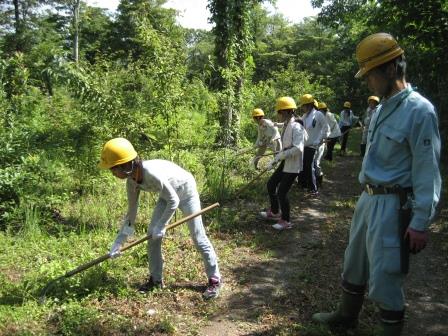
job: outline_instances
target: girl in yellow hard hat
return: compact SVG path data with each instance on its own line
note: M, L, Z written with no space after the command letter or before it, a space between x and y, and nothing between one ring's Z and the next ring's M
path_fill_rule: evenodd
M284 124L282 134L282 143L284 146L283 150L276 154L274 158L268 165L268 169L274 169L278 162L279 164L267 183L267 187L270 203L270 209L260 212L261 217L265 219L277 221L272 227L277 230L283 230L292 228L292 224L290 218L290 205L287 195L292 185L303 168L303 157L304 143L307 138L307 133L301 124L295 121L295 117L294 113L297 107L293 98L289 97L280 97L277 101L276 108L280 121Z
M345 101L343 105L343 109L340 113L340 118L339 125L341 132L342 136L341 141L341 155L345 155L350 130L355 122L355 117L352 110L351 109L351 104L349 101Z
M253 148L257 149L256 155L253 162L255 169L258 169L258 163L261 157L269 146L275 154L282 149L281 137L277 127L278 124L273 122L265 117L263 110L259 108L255 108L252 112L252 117L254 121L258 124L258 136Z
M116 257L120 255L120 247L134 231L134 225L137 212L140 191L157 192L159 197L148 226L148 235L152 236L152 241L148 243L148 251L150 274L146 283L140 289L141 293L157 287L163 287L163 261L161 247L163 238L165 234L165 227L172 217L178 207L185 216L201 211L200 201L194 177L189 172L172 162L164 160L140 160L133 146L126 138L115 138L106 142L102 150L99 166L102 169L109 169L114 176L120 179L126 179L126 184L128 203L128 211L122 222L121 228L110 250L111 257ZM203 294L204 298L209 299L218 296L221 284L221 276L219 271L217 257L213 247L207 236L203 225L201 216L197 216L188 222L189 231L197 250L201 253L208 279L208 286Z

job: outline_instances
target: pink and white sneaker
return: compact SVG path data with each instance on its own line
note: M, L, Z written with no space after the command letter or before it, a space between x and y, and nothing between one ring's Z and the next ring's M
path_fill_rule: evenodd
M276 214L272 213L271 209L268 209L268 210L260 212L260 216L264 219L273 220L277 220L281 219L281 215L280 212Z
M277 230L284 230L293 228L291 223L286 221L287 220L280 219L279 220L276 224L272 225L273 228Z

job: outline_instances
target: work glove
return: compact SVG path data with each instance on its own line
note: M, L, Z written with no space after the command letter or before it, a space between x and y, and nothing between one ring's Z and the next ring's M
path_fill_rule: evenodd
M286 153L285 151L281 151L279 152L275 155L274 160L276 160L276 162L279 162L285 159L286 157Z
M275 158L274 159L270 161L267 165L267 170L271 170L274 169L278 162Z
M115 258L120 256L121 254L120 249L122 245L127 239L128 236L122 233L119 233L116 238L110 250L109 254L111 258Z
M133 235L135 231L134 227L130 224L128 220L124 220L121 228L110 250L109 254L111 258L115 258L121 255L120 249L123 244L123 243L127 241L128 237Z
M164 227L162 228L158 227L154 227L151 234L152 239L155 240L162 239L164 236L166 231Z

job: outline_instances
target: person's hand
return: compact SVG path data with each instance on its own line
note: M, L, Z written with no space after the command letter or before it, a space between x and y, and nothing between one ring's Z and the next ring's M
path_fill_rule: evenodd
M275 168L276 165L278 161L274 158L274 159L270 161L267 165L267 170L273 170L271 169Z
M163 239L162 238L164 237L165 233L165 228L162 229L160 228L155 227L152 231L152 232L151 236L153 240Z
M275 161L278 162L279 162L285 159L286 157L285 151L280 151L278 152L277 152L274 158Z
M121 255L121 251L120 250L122 245L127 239L127 235L123 234L124 233L119 233L116 238L110 249L109 254L111 258L115 258L120 256Z
M426 231L418 231L408 227L405 234L405 238L409 238L409 246L411 253L415 254L419 252L425 248L428 240L428 235Z

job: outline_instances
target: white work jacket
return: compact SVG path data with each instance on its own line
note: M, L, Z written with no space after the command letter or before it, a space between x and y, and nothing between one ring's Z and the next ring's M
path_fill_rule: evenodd
M258 135L257 139L255 143L255 147L267 146L272 142L275 140L280 139L280 134L277 127L275 123L268 119L262 119L260 124L258 126Z
M326 119L322 112L318 111L313 108L309 113L305 114L302 118L304 125L304 127L307 132L308 136L308 140L305 142L305 146L310 147L317 149L320 145L322 143L323 139L327 137L327 133L329 132L329 127Z
M133 226L136 218L140 190L158 193L160 199L166 201L166 207L160 217L155 227L162 230L174 214L179 205L180 201L184 200L197 195L196 183L193 175L171 161L161 160L147 160L142 162L143 174L141 183L139 184L129 176L126 180L128 204L128 210L123 222L129 221L130 225Z
M327 136L327 138L336 138L341 136L341 132L337 121L334 115L334 114L329 111L328 110L325 114L326 119L329 127L329 133Z
M290 173L300 173L303 169L303 158L304 146L305 142L308 137L307 132L300 123L296 122L293 116L283 127L282 136L283 150L277 154L277 159L285 161L283 172Z

